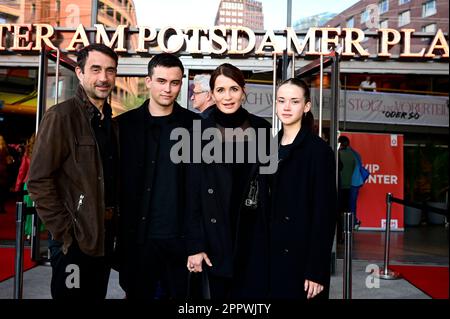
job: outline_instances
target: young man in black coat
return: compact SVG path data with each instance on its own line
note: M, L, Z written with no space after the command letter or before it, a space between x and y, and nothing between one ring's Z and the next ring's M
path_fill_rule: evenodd
M197 117L194 113L183 108L175 101L181 88L184 69L180 60L172 54L164 53L152 57L148 65L148 75L145 80L151 97L139 107L120 116L119 120L121 151L121 207L119 244L120 260L120 283L129 299L185 298L187 290L186 250L183 232L184 216L185 168L184 164L175 164L170 157L171 148L178 141L169 139L173 129L180 128L191 129L192 121Z

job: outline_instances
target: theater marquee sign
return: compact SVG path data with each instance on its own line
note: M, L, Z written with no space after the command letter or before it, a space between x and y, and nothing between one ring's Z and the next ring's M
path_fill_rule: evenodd
M211 28L194 27L183 29L168 27L157 29L146 26L139 26L132 32L137 34L137 41L126 41L131 33L126 25L120 25L113 29L107 29L101 24L96 24L94 29L95 41L105 43L119 53L141 54L146 53L168 52L175 53L182 51L192 55L249 55L262 56L273 53L281 54L284 48L282 44L287 44L287 50L289 54L312 56L330 53L329 48L340 46L342 57L363 57L373 56L387 58L391 57L390 49L395 46L400 46L400 58L449 58L449 52L448 41L440 28L436 33L430 44L412 52L411 40L414 36L415 29L378 29L375 37L378 41L377 52L369 52L362 45L365 35L361 29L355 28L311 28L300 36L291 28L286 28L281 36L283 38L280 45L279 35L270 30L261 35L257 35L250 29L246 27L235 27L215 26ZM48 24L0 24L0 51L40 51L45 45L52 49L56 50L57 36L58 32L69 34L63 38L70 40L62 42L64 46L59 48L63 51L72 52L80 45L85 46L90 43L90 37L85 27L81 25L70 31L56 29Z

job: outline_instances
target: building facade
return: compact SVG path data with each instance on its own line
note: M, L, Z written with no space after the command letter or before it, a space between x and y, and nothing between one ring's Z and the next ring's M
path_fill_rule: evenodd
M365 32L388 28L397 30L406 29L413 29L417 32L421 32L433 34L440 28L446 35L449 30L449 2L446 0L383 0L379 1L367 0L362 0L337 15L332 19L324 23L324 26L335 27L359 28ZM431 41L431 38L417 37L413 37L411 43L411 52L418 52L426 43ZM363 43L363 47L372 51L376 50L378 43L373 39L366 37ZM394 55L399 53L400 48L395 48L390 52Z
M263 7L261 1L249 0L221 0L216 14L215 25L236 26L244 26L256 31L264 30L264 20ZM245 47L248 42L244 39L239 39L238 49ZM262 40L258 37L256 38L257 45Z
M134 3L132 0L100 0L96 1L88 0L81 0L77 1L69 0L7 0L0 2L0 23L46 23L58 27L77 28L81 23L85 26L90 26L95 23L102 24L106 27L115 27L118 25L126 25L132 27L137 26L137 21ZM125 109L124 104L138 94L138 80L134 78L119 77L116 81L116 85L111 98L111 104L115 113L122 113ZM71 39L63 34L58 33L59 38L54 43L63 46L68 44ZM131 35L129 39L135 47L137 40L137 35ZM93 16L92 11L92 5L97 3L97 16ZM29 73L23 75L29 77Z

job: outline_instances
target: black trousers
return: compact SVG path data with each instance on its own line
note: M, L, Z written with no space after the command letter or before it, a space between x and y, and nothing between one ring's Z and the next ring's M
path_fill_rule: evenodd
M187 299L187 287L188 271L186 266L187 262L187 257L184 240L178 239L156 239L150 238L146 240L145 244L134 247L133 254L126 254L134 260L126 260L126 281L125 288L128 299L145 299L149 300L156 299Z
M51 254L52 277L51 282L51 294L53 299L78 299L101 300L106 297L107 290L111 267L107 257L94 257L87 255L81 251L75 239L69 248L67 254L62 253L62 243L49 239L49 247Z

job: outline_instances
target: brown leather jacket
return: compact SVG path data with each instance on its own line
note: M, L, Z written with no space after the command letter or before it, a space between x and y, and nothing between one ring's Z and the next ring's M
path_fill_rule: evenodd
M55 240L63 241L63 251L65 254L73 239L71 234L74 234L80 248L85 253L92 256L104 256L104 225L105 213L103 171L101 157L90 121L94 115L94 107L89 101L82 87L78 86L75 97L54 106L45 113L40 126L33 152L29 173L28 188L31 198L35 201L38 214ZM118 140L118 129L116 121L112 119L112 126Z

